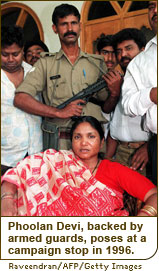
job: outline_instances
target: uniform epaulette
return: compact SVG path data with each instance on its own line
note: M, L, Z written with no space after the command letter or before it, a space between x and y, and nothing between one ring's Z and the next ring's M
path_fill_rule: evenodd
M40 57L45 58L43 57L50 56L55 56L56 54L57 53L45 52L41 52L40 55Z

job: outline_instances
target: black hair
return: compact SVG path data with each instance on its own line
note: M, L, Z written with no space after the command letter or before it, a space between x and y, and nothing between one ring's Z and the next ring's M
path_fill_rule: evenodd
M58 18L63 18L69 15L73 15L77 17L79 22L80 20L80 14L78 10L75 6L67 4L62 4L58 6L54 9L54 11L52 15L52 20L53 24L57 26L58 22Z
M97 47L98 52L100 53L103 48L107 46L112 46L113 36L114 35L107 35L103 37L102 37L98 40Z
M26 55L28 50L31 46L38 45L45 51L43 52L49 52L49 50L45 43L40 40L30 40L32 41L27 41L24 46L24 56L26 59Z
M21 48L23 48L24 44L24 36L23 29L20 27L15 25L12 25L8 26L2 26L1 31L1 47L4 48L10 46L15 43Z
M136 28L127 28L123 29L117 33L113 36L113 47L116 52L117 46L118 44L126 40L134 40L134 42L139 46L137 47L141 50L144 46L145 48L146 42L146 38L143 32L140 30Z
M83 117L78 117L76 121L73 123L70 133L71 142L72 141L73 133L77 126L82 123L88 122L99 134L101 140L101 142L104 137L104 133L101 123L95 118L91 116L81 116Z

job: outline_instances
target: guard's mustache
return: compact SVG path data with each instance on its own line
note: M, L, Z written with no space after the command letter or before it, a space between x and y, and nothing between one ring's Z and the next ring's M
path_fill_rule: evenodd
M64 36L65 37L69 35L72 35L77 36L77 33L72 31L69 31L65 33Z

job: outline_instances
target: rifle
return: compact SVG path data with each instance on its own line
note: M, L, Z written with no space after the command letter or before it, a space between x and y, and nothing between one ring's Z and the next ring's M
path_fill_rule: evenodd
M107 85L106 81L102 78L100 76L96 82L84 89L77 94L67 100L61 104L57 106L57 108L62 109L70 103L78 99L82 99L86 101L87 102L88 102L91 96L95 93L96 93L107 86Z

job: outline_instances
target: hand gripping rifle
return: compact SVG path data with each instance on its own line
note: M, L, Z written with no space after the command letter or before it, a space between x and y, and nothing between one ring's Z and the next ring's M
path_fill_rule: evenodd
M102 78L100 76L96 82L84 89L77 94L72 97L61 104L57 106L57 108L62 109L70 103L78 99L82 99L86 101L87 102L88 102L91 96L95 93L106 87L107 85L106 81Z

